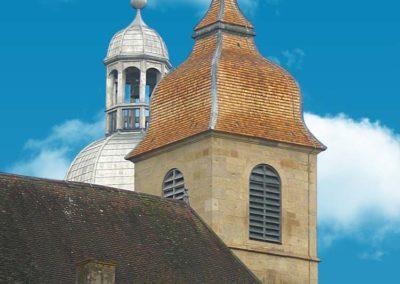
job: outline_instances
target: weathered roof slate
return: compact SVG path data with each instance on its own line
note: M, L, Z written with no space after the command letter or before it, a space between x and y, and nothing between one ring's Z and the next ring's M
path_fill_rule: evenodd
M0 174L0 283L74 283L77 263L90 259L113 262L117 264L115 283L257 283L257 279L230 251L189 206L182 202L166 200L158 197L94 185L32 178Z

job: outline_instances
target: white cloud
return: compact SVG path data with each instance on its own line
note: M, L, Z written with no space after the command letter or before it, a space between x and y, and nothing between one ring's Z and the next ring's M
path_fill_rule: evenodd
M273 56L269 56L268 59L274 63L281 66L281 64L282 64L280 59L277 57Z
M380 261L378 262L382 261L384 256L385 256L385 252L384 252L380 250L375 250L377 251L367 252L361 253L359 256L360 259L365 260L367 260Z
M398 232L398 226L400 222L400 136L378 122L372 122L367 119L356 121L344 115L340 115L332 117L322 117L311 114L306 114L305 119L312 132L328 146L328 150L320 155L319 160L319 222L323 240L327 244L338 238L353 237L374 242L382 241L388 234Z
M41 149L27 160L28 161L18 162L8 170L13 173L25 175L45 178L58 179L63 179L70 164L70 160L67 154L69 152L67 148L57 148L53 149Z
M400 136L377 122L372 122L367 119L356 121L344 115L329 117L323 117L307 113L305 119L312 132L328 146L328 150L319 156L319 219L320 231L324 244L328 244L339 238L356 238L360 240L367 240L372 243L380 243L389 233L400 233L399 227L400 223ZM21 174L50 178L63 179L74 155L88 143L102 136L104 127L103 114L93 122L83 122L79 120L70 120L52 128L49 135L43 139L27 141L25 150L27 158L14 164L8 171ZM359 256L364 259L371 258L380 259L384 254L366 253Z
M305 55L306 55L304 51L303 50L299 48L296 48L292 50L287 50L282 52L282 54L285 60L285 65L290 68L295 67L293 68L301 69L303 65Z
M74 145L88 140L94 137L99 137L103 131L103 123L104 123L102 115L98 115L102 117L98 117L97 121L91 123L83 122L77 119L67 121L59 125L54 126L51 131L50 135L44 139L40 140L32 139L28 140L25 147L29 149L37 149L49 147L56 144L67 145Z
M54 126L47 137L39 140L35 139L31 139L26 142L24 150L25 159L17 162L8 169L8 172L37 177L57 179L63 179L75 154L86 144L101 137L104 132L104 122L103 115L99 115L95 121L91 122L83 122L79 120L69 120L59 125Z
M291 50L286 50L282 52L279 56L271 56L267 57L273 62L281 66L285 67L289 69L302 69L304 62L305 57L306 55L305 51L300 48L295 48Z

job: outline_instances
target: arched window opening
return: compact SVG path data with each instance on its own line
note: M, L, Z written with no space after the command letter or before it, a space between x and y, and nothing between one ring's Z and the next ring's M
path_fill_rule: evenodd
M173 169L168 172L164 179L163 184L163 196L166 198L174 199L179 200L183 200L188 201L188 195L187 191L185 187L183 174L177 169Z
M152 95L157 84L161 78L161 74L158 70L154 68L151 68L147 70L146 75L146 89L145 102L148 104L150 104L151 95Z
M126 79L125 90L125 103L138 103L140 98L140 70L134 67L130 67L125 70Z
M255 167L251 173L250 178L249 221L249 235L251 240L281 243L281 180L276 170L268 165L262 164Z
M147 70L146 75L146 87L145 100L146 104L150 104L151 97L154 91L154 90L158 83L161 79L161 74L158 70L154 68L151 68ZM147 130L150 120L150 113L149 108L145 108L144 112L145 118L145 127Z
M109 75L111 80L110 79L111 87L110 85L111 95L111 101L112 105L113 105L117 104L118 100L118 72L117 70L113 70Z

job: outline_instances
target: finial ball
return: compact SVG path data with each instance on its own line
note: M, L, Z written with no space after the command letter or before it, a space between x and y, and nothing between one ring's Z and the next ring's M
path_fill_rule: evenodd
M133 8L138 9L143 9L147 4L147 0L131 0L131 4Z

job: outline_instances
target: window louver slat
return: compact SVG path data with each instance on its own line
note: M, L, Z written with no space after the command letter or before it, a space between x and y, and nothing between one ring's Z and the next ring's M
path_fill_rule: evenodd
M167 174L164 180L163 185L163 194L165 198L175 199L180 200L187 198L187 190L185 189L184 180L183 174L178 170L174 169L167 173Z
M249 204L250 210L250 223L249 227L250 239L271 242L280 242L281 238L281 186L280 179L276 171L267 165L258 165L252 172L250 178L250 200Z

